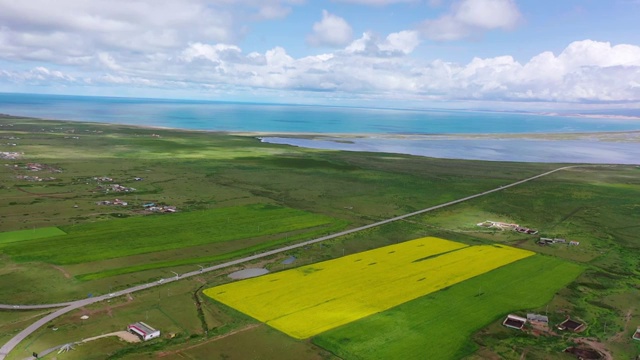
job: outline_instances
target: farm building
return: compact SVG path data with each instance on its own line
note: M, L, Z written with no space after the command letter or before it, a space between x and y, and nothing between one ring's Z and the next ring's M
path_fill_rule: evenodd
M527 316L527 320L533 322L547 323L549 322L548 317L543 315L531 313L528 313Z
M507 327L522 330L527 321L527 319L516 315L510 314L509 314L502 324Z
M570 330L576 332L580 331L584 328L584 324L581 323L577 321L567 318L565 321L558 325L558 329L561 330Z
M639 340L640 342L640 326L639 326L634 334L632 338L635 340Z
M153 328L143 322L139 322L132 324L128 325L127 329L129 332L134 334L141 338L144 341L159 337L160 335L160 331Z
M517 226L514 230L520 233L531 234L529 235L534 235L538 234L538 231L533 229L528 228L519 226Z

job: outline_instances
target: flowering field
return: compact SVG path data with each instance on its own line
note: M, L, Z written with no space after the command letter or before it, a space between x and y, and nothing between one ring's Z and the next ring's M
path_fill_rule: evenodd
M296 338L303 339L388 309L416 298L436 291L510 263L531 256L533 252L497 245L467 246L463 244L432 237L427 237L355 254L282 272L219 286L205 290L205 294Z
M313 338L313 343L327 349L341 359L359 360L398 359L465 359L479 347L472 338L474 333L492 323L498 323L510 312L525 314L522 310L540 308L549 302L559 290L566 286L585 270L583 266L552 257L535 255L454 285L444 291L435 292L412 300L388 310L325 332ZM506 354L502 353L503 358L520 358L520 353L515 351ZM509 347L512 343L507 339L493 339ZM520 341L520 337L514 332L511 340ZM540 343L541 348L547 345Z

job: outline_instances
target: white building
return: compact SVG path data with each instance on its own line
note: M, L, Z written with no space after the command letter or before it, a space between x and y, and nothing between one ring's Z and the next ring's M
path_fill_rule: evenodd
M153 328L143 322L139 322L132 324L128 325L128 331L138 336L143 340L146 341L160 336L160 331Z

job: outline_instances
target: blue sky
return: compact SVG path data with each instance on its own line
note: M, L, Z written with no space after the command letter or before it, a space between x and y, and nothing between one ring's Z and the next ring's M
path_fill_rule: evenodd
M638 107L640 97L640 0L325 0L187 0L179 1L147 0L32 0L24 1L0 0L0 91L225 100L362 105L459 107L466 103L489 108L547 107Z

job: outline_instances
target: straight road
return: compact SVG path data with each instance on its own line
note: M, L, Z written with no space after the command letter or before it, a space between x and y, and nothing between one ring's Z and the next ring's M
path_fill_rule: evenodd
M143 284L109 294L65 303L37 305L0 305L4 309L29 309L29 306L38 306L30 309L54 308L64 306L65 307L49 314L35 322L12 338L0 348L0 360L4 360L7 355L24 339L39 328L62 315L79 308L105 300L162 285L204 273L217 270L255 260L339 237L404 219L467 201L512 187L549 175L562 170L579 167L584 165L573 165L559 168L522 180L490 190L410 213L363 226L307 241L283 247L269 251L183 274L151 283Z

